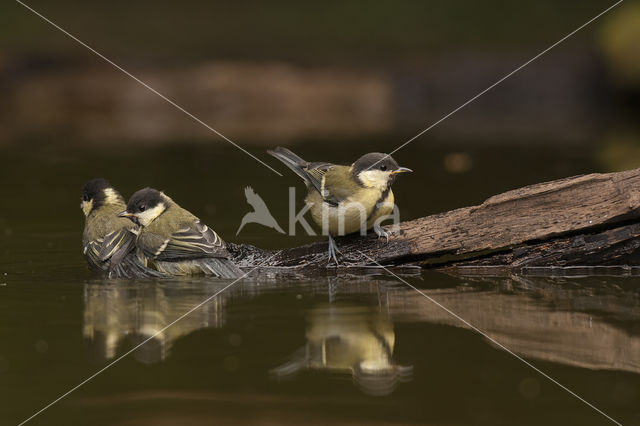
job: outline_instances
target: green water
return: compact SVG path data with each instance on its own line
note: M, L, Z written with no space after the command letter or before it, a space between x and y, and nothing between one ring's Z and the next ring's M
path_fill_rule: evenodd
M264 275L235 284L34 418L29 424L163 425L228 424L548 424L613 424L608 419L439 307L435 301L469 322L622 424L640 424L640 279L616 276L455 278L431 271L404 277L434 300L429 300L395 278L381 273L363 277L325 272L302 279L281 282ZM105 282L90 275L79 250L83 218L79 208L81 186L90 177L105 176L126 195L145 185L161 188L228 240L271 248L291 246L316 239L308 236L287 237L253 224L235 236L241 218L249 209L242 190L249 184L263 197L282 226L286 227L288 186L294 183L303 190L293 176L257 149L251 150L284 173L281 178L233 149L222 145L101 150L39 146L33 149L2 149L0 232L0 425L18 424L230 283L200 278L135 282L119 281ZM426 143L407 147L395 159L417 172L399 179L394 190L404 220L476 203L501 191L544 180L602 170L592 145L534 149L525 145L485 147L433 145ZM359 153L389 146L388 140L293 147L311 159L351 162ZM464 152L472 161L469 171L448 173L442 160L452 152Z

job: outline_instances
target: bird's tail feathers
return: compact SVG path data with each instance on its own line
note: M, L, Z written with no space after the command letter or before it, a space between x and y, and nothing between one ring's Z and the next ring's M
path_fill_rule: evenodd
M135 254L131 253L120 262L109 267L108 274L109 278L157 278L166 276L163 273L149 268L142 264Z
M245 273L231 260L223 258L206 258L199 263L206 275L216 275L221 278L241 278Z
M308 166L309 163L291 151L285 148L281 147L276 147L275 149L266 151L271 155L278 159L282 162L293 171L300 176L303 180L308 181L308 177L303 168Z

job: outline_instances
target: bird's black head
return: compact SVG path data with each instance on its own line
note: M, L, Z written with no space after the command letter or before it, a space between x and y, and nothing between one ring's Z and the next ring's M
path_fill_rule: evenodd
M357 174L365 170L379 170L385 172L390 172L398 169L400 167L395 160L390 156L386 154L374 152L375 153L369 153L362 156L353 164L354 173Z
M119 215L122 217L126 217L138 224L146 227L169 207L170 199L161 192L155 189L147 187L138 191L132 195L127 204L126 210Z
M352 166L352 172L362 185L369 187L375 187L382 190L392 184L397 174L412 171L404 167L400 167L396 161L389 155L382 153L368 153L359 158Z
M127 211L131 213L141 213L156 207L164 198L162 193L155 189L147 187L136 192L132 195L127 204Z
M92 211L93 211L106 204L124 204L124 199L105 178L96 178L87 182L83 187L82 194L81 208L87 217Z

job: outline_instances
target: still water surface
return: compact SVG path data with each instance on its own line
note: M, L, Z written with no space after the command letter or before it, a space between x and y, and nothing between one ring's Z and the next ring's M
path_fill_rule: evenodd
M230 424L509 424L584 425L611 424L608 420L398 280L381 272L369 275L338 274L328 271L302 279L275 279L265 274L239 282L31 421L31 424L161 425ZM0 267L0 424L15 425L170 323L229 283L200 278L177 280L103 281L90 275L80 254L81 213L78 207L80 187L89 177L106 176L126 195L147 184L161 188L216 229L227 241L251 243L263 247L285 247L315 239L307 236L286 237L252 224L235 236L241 217L250 209L243 197L243 187L250 184L265 200L282 226L286 225L288 185L298 182L284 170L282 179L234 151L219 147L163 148L146 157L144 150L120 153L41 148L29 152L3 150ZM459 278L427 270L404 278L623 424L640 424L640 278L607 276ZM528 150L523 157L522 147L465 150L474 163L465 173L448 173L442 162L450 149L415 146L396 159L417 172L398 181L395 190L404 220L478 202L497 192L542 180L600 170L588 149ZM352 160L359 152L323 146L308 149L310 159Z

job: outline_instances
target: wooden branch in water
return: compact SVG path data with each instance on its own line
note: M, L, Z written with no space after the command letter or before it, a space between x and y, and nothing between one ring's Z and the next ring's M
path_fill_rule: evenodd
M392 234L388 242L371 234L364 237L353 235L335 239L343 255L344 266L373 264L368 257L384 265L398 265L417 264L429 267L449 265L505 265L514 269L525 265L552 266L598 264L627 264L640 265L640 256L638 252L640 229L640 169L615 173L582 175L524 187L491 197L481 204L400 223L396 229L385 228ZM327 262L327 242L323 239L317 243L276 251L267 251L251 246L230 244L230 249L242 266L256 266L273 256L264 266L277 267L324 267Z

